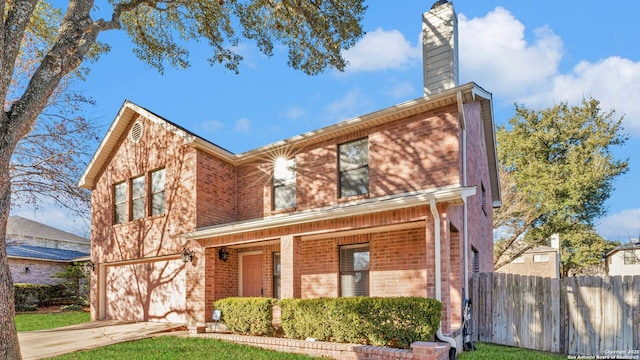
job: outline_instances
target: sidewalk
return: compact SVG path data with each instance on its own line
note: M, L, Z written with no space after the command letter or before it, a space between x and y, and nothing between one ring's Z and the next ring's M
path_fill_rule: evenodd
M140 322L141 323L118 321L95 321L61 328L18 333L23 360L31 360L42 359L82 350L92 349L121 342L136 340L151 337L160 333L180 328L183 324L160 323Z

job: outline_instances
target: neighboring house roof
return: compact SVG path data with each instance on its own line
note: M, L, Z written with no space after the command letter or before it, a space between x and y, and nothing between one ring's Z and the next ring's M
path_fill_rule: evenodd
M605 257L608 257L619 251L628 250L640 250L640 242L635 242L637 243L631 243L619 246L616 247L605 255Z
M43 260L61 262L82 261L90 255L84 252L50 248L36 246L18 245L13 246L8 246L6 251L8 258L16 258L38 260Z
M6 234L8 238L12 236L53 240L90 245L90 240L86 238L31 220L18 216L11 216L8 218Z
M525 253L541 253L554 252L558 252L558 249L548 246L537 246L526 251Z
M135 119L138 114L163 127L184 139L185 143L236 165L249 161L266 153L285 147L301 146L334 138L347 133L377 126L381 124L422 112L447 106L456 105L461 109L463 102L480 101L482 112L483 129L485 134L488 163L493 206L500 206L501 199L497 163L496 145L493 116L492 95L474 83L468 83L451 89L398 104L381 110L283 140L240 154L235 154L214 144L126 99L79 181L79 186L89 189L93 188L102 168L107 164L113 151L131 122Z

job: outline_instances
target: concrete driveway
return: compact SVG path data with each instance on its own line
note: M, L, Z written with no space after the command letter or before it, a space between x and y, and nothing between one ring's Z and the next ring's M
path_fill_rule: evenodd
M174 331L181 328L182 324L114 321L95 321L76 325L53 329L18 333L23 359L28 360L42 359L82 350L92 349L121 342L136 340L151 337L163 332Z

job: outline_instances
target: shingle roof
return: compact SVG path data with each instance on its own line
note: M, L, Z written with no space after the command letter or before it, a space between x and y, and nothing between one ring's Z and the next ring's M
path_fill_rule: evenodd
M622 245L618 246L613 249L606 254L605 257L608 257L613 254L619 251L628 250L635 250L640 249L640 240L636 242L629 243Z
M49 248L34 246L16 245L14 246L7 246L7 257L36 259L43 260L69 262L87 256L90 254L78 251Z
M8 237L12 236L46 239L86 244L90 244L90 240L74 234L60 230L50 226L31 220L18 216L10 216L7 223L7 235Z

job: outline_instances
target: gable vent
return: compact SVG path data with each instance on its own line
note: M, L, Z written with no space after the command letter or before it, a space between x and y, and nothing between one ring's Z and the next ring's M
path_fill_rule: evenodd
M130 131L130 138L134 143L138 143L140 140L142 136L143 128L142 123L138 121L136 121L133 125Z

